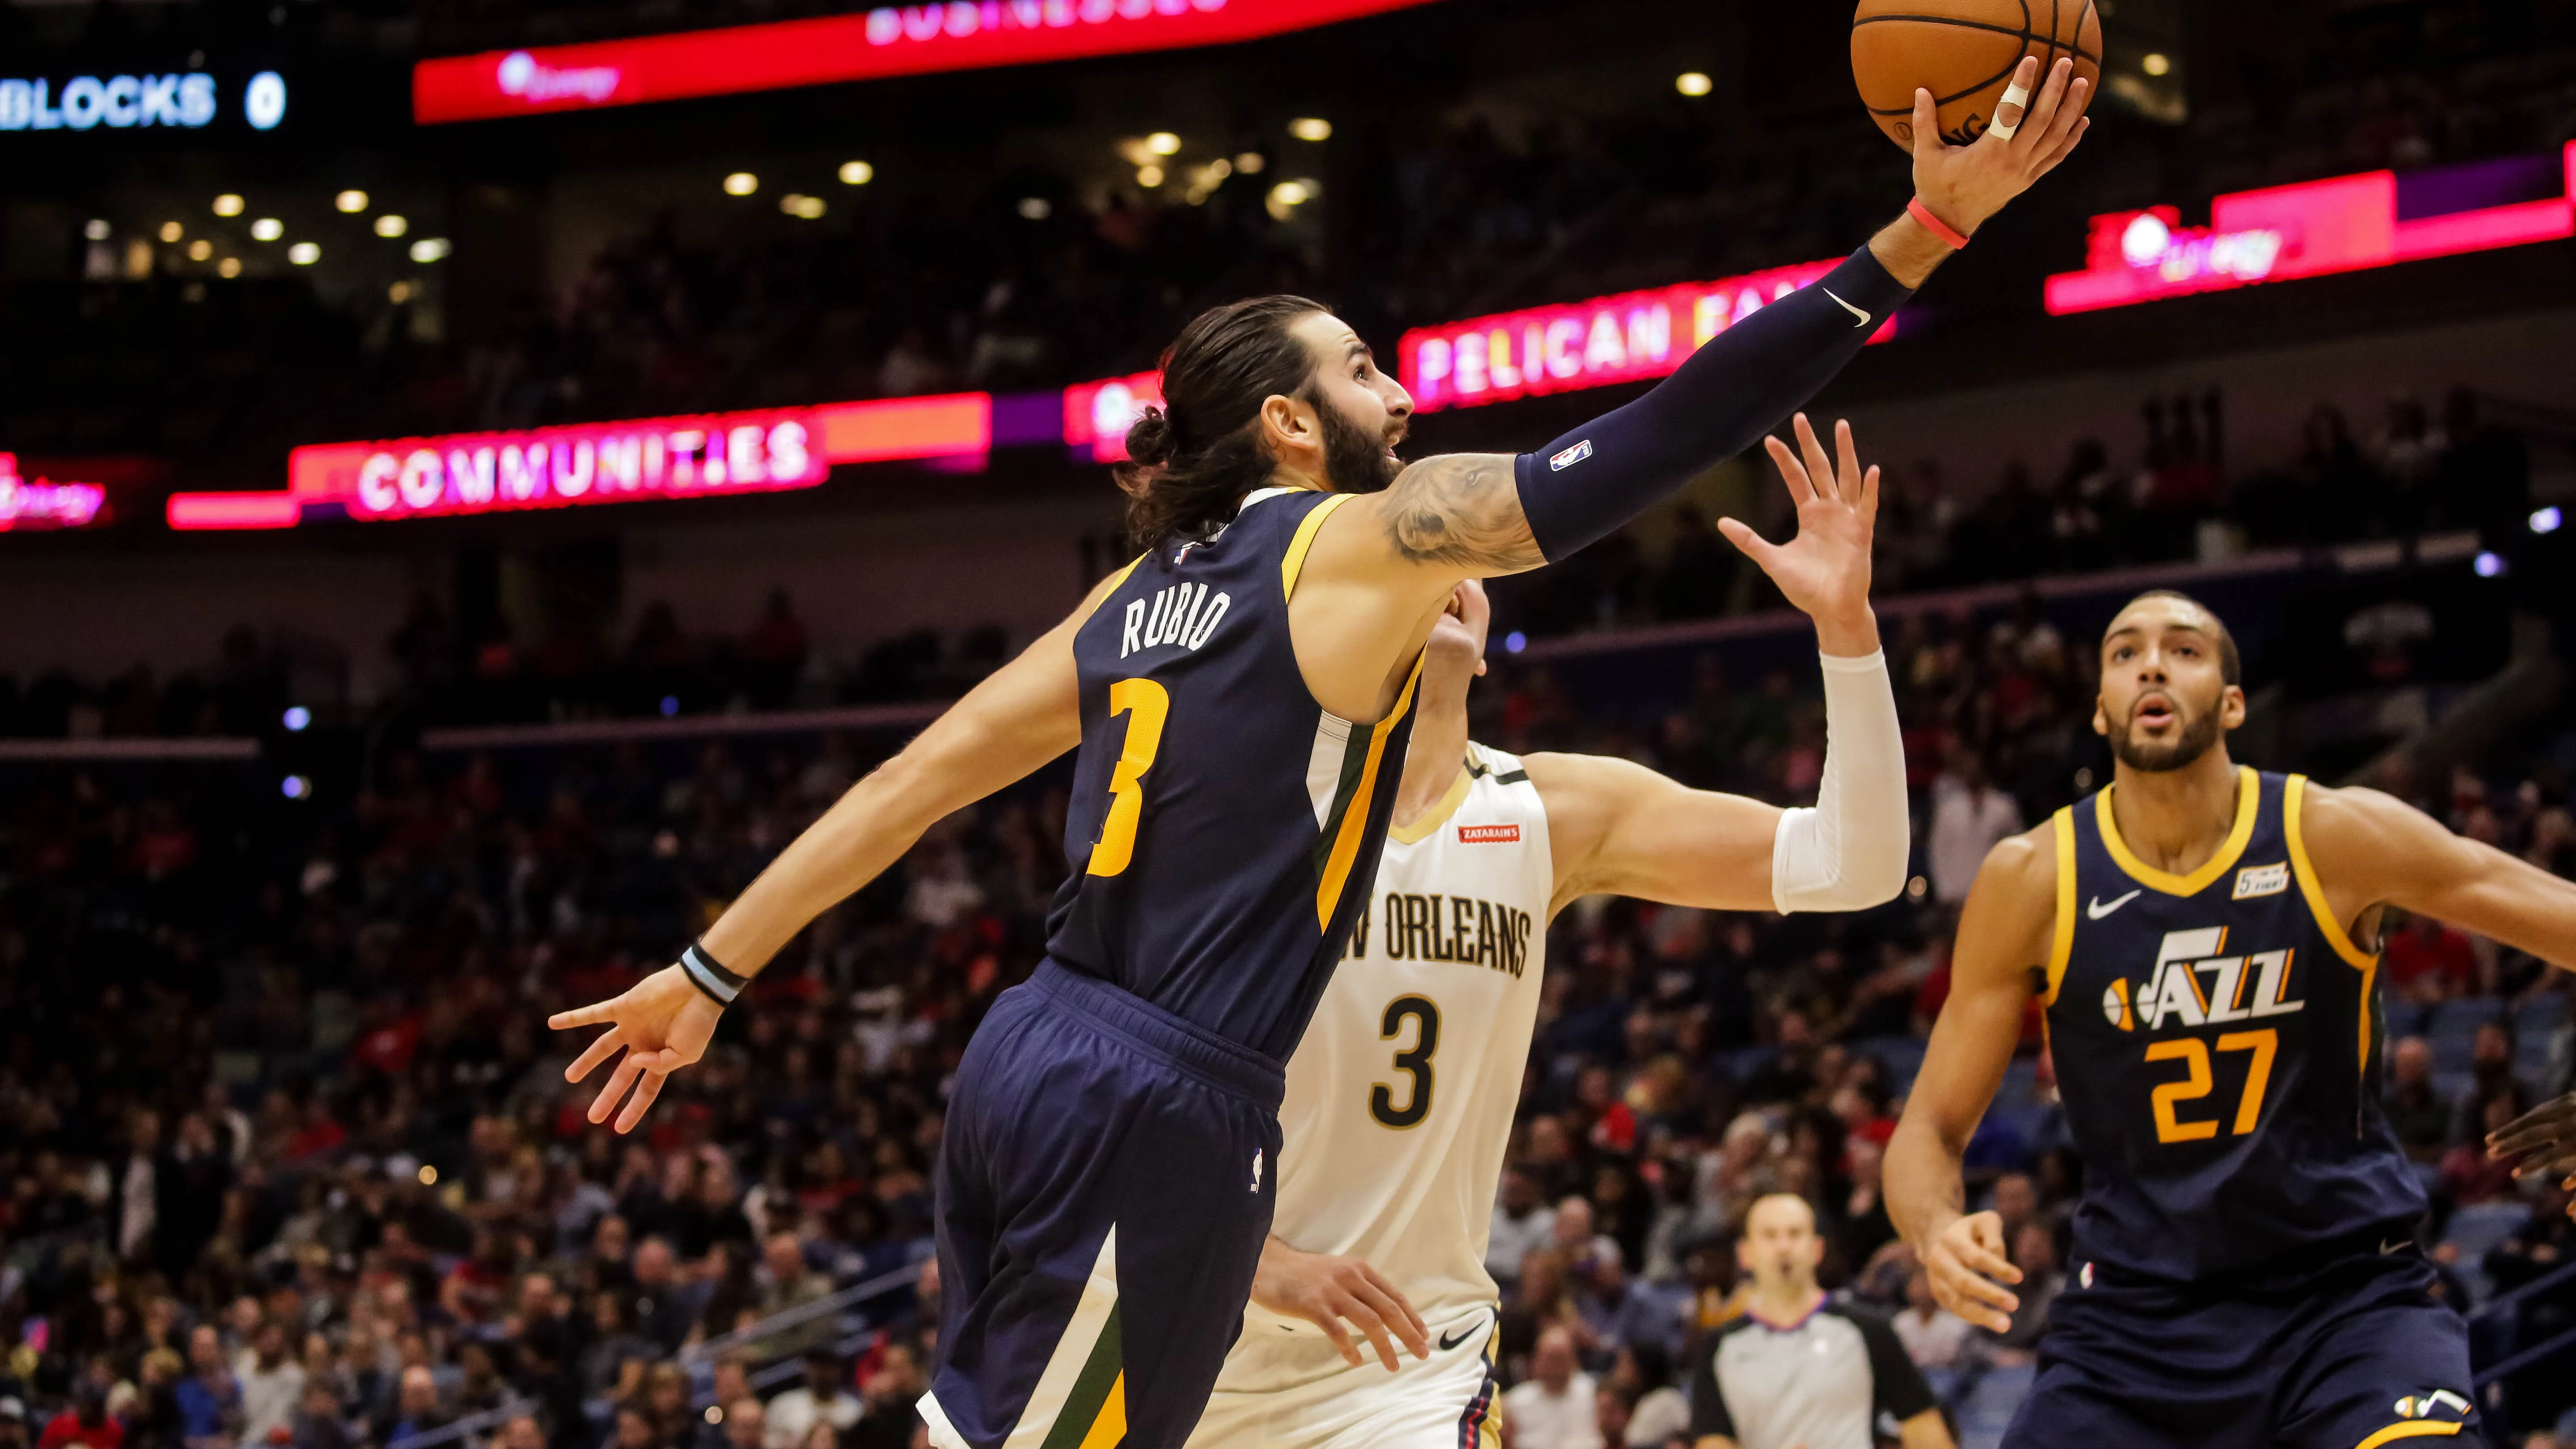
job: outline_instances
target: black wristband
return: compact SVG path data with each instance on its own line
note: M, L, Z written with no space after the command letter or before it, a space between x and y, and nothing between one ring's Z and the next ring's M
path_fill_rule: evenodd
M692 984L720 1006L730 1006L748 983L748 979L732 972L719 963L698 943L692 942L681 954L679 965Z

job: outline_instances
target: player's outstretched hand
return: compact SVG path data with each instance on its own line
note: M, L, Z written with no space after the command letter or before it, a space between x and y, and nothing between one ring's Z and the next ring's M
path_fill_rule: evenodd
M2557 1179L2562 1188L2576 1192L2576 1092L2571 1092L2537 1107L2488 1135L2487 1146L2491 1159L2516 1161L2514 1175L2518 1178L2538 1176ZM2576 1218L2576 1202L2569 1203L2570 1218Z
M1343 1320L1360 1327L1388 1371L1395 1372L1400 1364L1395 1345L1399 1341L1419 1359L1429 1359L1430 1343L1427 1327L1404 1295L1360 1258L1305 1253L1272 1236L1264 1245L1251 1295L1252 1301L1276 1313L1309 1321L1323 1331L1350 1365L1357 1367L1364 1361Z
M1878 647L1869 601L1872 541L1879 496L1879 467L1861 468L1849 422L1836 422L1836 458L1828 456L1804 412L1792 420L1800 448L1793 450L1775 435L1764 441L1798 510L1798 533L1786 544L1771 544L1738 519L1722 518L1718 526L1725 536L1767 573L1789 601L1815 620L1825 652L1840 656L1865 656Z
M593 1124L604 1122L633 1089L615 1123L615 1131L628 1134L642 1119L671 1072L700 1060L722 1012L715 1002L693 984L677 964L657 971L612 1000L555 1014L547 1023L552 1030L563 1030L605 1024L613 1028L596 1038L566 1070L566 1081L577 1083L623 1048L624 1054L586 1115Z
M2019 1299L2002 1284L2022 1282L2023 1274L2005 1258L2001 1220L1997 1212L1987 1211L1960 1217L1938 1236L1923 1257L1932 1291L1940 1305L1972 1324L2002 1334L2010 1329L2010 1314L2018 1309Z
M2092 91L2086 81L2074 77L2072 59L2060 58L2042 80L2040 58L2026 55L2014 72L2013 83L2035 93L2026 105L1998 105L1994 126L1966 146L1950 146L1940 137L1935 100L1930 89L1916 89L1912 122L1916 194L1934 215L1961 233L1973 234L1987 219L2065 160L2090 126L2085 113Z

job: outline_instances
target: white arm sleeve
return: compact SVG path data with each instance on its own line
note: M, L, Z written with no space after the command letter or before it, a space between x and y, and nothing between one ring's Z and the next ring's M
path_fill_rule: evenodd
M1780 912L1856 910L1887 902L1903 890L1910 849L1908 798L1899 723L1882 650L1863 657L1820 656L1827 710L1827 746L1816 807L1785 810L1774 835L1773 899Z

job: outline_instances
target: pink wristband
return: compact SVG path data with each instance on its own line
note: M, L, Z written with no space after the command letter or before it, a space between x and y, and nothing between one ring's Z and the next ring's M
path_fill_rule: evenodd
M1909 199L1906 210L1916 221L1955 251L1967 246L1970 239L1940 220L1923 204L1919 197Z

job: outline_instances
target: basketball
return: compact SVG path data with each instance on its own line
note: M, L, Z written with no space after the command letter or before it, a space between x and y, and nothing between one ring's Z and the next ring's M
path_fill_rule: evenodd
M1955 146L1971 142L1985 131L2021 57L2038 55L2045 71L2061 56L2073 55L2076 74L2098 90L2103 36L2094 0L1861 0L1852 22L1851 59L1857 90L1873 121L1897 144L1911 150L1913 92L1928 87L1936 97L1941 138Z

